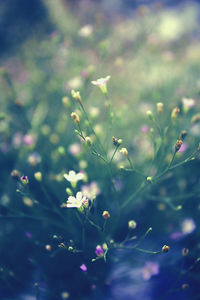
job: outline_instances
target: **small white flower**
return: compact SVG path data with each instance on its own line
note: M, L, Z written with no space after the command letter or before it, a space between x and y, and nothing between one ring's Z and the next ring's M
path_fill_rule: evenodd
M84 196L83 196L82 192L77 192L76 197L70 196L69 197L67 201L66 207L71 208L79 208L84 204L87 202L87 198Z
M70 173L68 174L66 173L63 175L65 179L72 183L77 183L78 181L83 179L84 178L84 174L82 173L76 173L76 172L72 170L68 172Z
M184 111L187 111L191 108L196 104L195 100L191 98L183 98L182 101L182 103Z
M93 28L92 25L88 24L84 26L78 31L80 32L78 32L80 36L85 38L90 36L93 32Z
M104 78L101 78L95 81L91 81L92 84L97 86L101 89L102 93L106 94L107 92L107 85L106 87L108 80L109 82L109 80L111 76L108 76Z

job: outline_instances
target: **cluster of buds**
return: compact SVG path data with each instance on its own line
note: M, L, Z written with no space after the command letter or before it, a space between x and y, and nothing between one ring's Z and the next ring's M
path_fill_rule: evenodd
M121 154L122 152L122 156L123 155L127 157L128 157L128 152L127 148L122 148L120 151Z
M157 113L160 114L163 112L163 106L164 106L162 102L158 102L157 105Z
M112 139L113 145L117 147L119 147L122 143L122 139L118 139L113 136Z
M77 91L72 90L71 93L72 97L80 104L81 104L81 98L80 93L81 92Z
M178 152L180 149L183 143L183 141L181 140L177 140L176 144L175 145L175 152Z
M76 124L80 123L80 119L77 113L73 112L72 111L71 116L72 118Z
M171 119L174 120L176 119L180 111L181 110L177 107L173 109L171 115Z

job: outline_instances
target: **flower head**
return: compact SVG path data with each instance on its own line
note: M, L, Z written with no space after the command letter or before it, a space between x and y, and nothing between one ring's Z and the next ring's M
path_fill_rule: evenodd
M84 178L84 174L82 173L76 173L75 171L71 170L68 174L66 173L63 175L65 179L71 183L73 187L76 187L76 185L78 181L83 179Z
M101 90L103 94L107 94L107 83L109 80L111 76L108 76L104 78L101 78L95 81L91 81L92 84L98 86Z
M183 108L184 112L186 112L191 108L194 106L195 106L195 100L191 98L183 98L182 101Z
M96 248L95 252L98 257L103 256L104 252L103 248L99 245L97 245Z
M80 268L83 272L87 272L87 266L84 264L83 263L80 267Z
M82 206L87 204L88 202L87 198L81 194L83 193L81 192L77 192L76 197L72 196L69 196L67 201L66 204L62 204L61 206L63 207L72 208L81 208Z

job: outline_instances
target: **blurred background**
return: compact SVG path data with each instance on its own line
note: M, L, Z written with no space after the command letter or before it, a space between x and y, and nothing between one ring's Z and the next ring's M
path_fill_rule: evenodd
M128 220L133 218L137 223L136 235L140 236L152 225L153 233L142 245L147 249L159 249L165 244L170 244L171 250L169 254L159 257L127 250L110 254L107 264L99 260L94 265L90 259L95 256L95 247L100 241L94 230L88 227L87 246L88 258L61 250L53 235L61 236L60 241L70 245L75 243L80 247L81 231L74 213L60 209L60 205L67 200L66 188L68 184L62 175L70 170L81 170L87 174L88 182L78 184L79 188L93 183L98 191L96 210L110 209L115 219L116 210L109 184L110 180L104 165L93 158L80 140L74 135L74 126L69 115L73 111L80 112L71 96L71 89L80 90L85 107L100 138L105 142L105 133L108 127L106 120L106 103L98 89L90 84L92 80L111 75L108 88L115 118L110 139L113 135L122 138L132 158L144 172L148 172L154 152L150 129L151 125L146 117L146 111L151 110L156 113L156 103L162 101L165 109L162 117L158 120L163 128L169 123L172 108L180 107L180 120L169 133L169 139L162 154L154 166L154 172L165 167L170 158L174 143L182 130L187 130L188 136L183 148L177 156L178 162L187 158L199 144L200 128L199 122L200 98L200 1L97 0L0 0L0 166L0 294L2 300L61 300L66 299L145 300L180 299L191 300L200 299L198 264L194 263L199 255L199 207L200 190L199 159L192 161L176 170L137 199L137 206L125 212L119 220L110 221L110 237L119 242L126 236ZM136 174L119 173L120 165L127 167L123 157L116 155L114 162L114 180L118 192L115 199L125 199L140 184L141 178ZM15 170L29 177L29 188L22 191L16 176L10 175ZM195 99L195 104L184 114L182 98ZM35 180L34 173L42 172L42 183ZM81 263L87 263L88 273L80 272ZM189 248L189 255L183 258L182 248ZM111 141L107 151L112 155L113 147ZM93 213L93 217L101 221L101 214ZM180 272L191 268L191 272ZM181 288L186 283L188 288Z

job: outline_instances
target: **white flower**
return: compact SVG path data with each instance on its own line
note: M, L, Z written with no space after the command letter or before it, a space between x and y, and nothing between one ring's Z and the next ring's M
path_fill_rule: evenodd
M194 103L196 103L194 99L190 98L183 98L182 101L183 108L185 112L186 112L196 104Z
M84 196L83 196L82 192L77 192L76 197L70 196L69 197L67 201L66 207L71 208L80 208L82 205L87 203L88 201L86 197Z
M82 173L76 173L76 172L72 170L68 172L70 173L68 174L66 173L63 175L65 179L72 183L77 183L78 181L83 179L84 178L84 174Z
M78 31L80 32L78 32L81 37L85 37L85 38L90 36L93 32L93 28L92 25L88 24L84 26Z
M104 78L101 78L95 81L91 81L92 84L97 86L101 89L102 93L106 94L107 92L107 85L106 87L108 80L109 82L109 80L111 76L108 76Z

